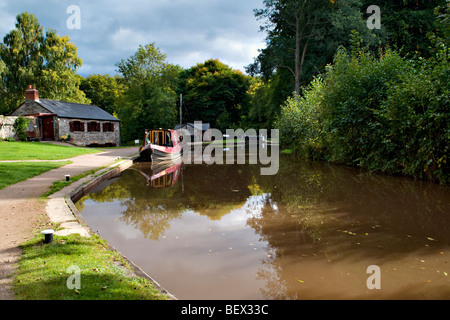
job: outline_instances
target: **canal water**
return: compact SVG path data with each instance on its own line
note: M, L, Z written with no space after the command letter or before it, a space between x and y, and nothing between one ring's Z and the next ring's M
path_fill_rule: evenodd
M273 176L261 176L259 165L183 165L170 168L152 168L150 163L137 163L118 177L105 182L75 204L90 226L115 247L179 299L450 299L450 193L448 188L411 179L366 173L351 168L304 161L289 155L282 155L278 173Z

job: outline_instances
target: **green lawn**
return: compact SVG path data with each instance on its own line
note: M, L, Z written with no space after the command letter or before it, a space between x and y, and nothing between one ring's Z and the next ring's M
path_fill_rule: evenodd
M71 161L59 161L57 162L28 162L6 163L0 163L0 189L4 188L8 186L28 179L41 174L45 172L65 165L71 163Z
M46 143L34 142L0 142L0 161L9 160L57 160L66 159L85 154L90 154L102 152L102 150L97 149L73 147L63 146Z
M22 245L23 253L19 262L19 266L14 284L14 290L17 300L150 300L166 300L167 296L160 293L151 282L142 278L130 276L126 270L130 268L117 252L110 251L105 241L95 235L90 238L84 238L77 235L73 235L66 237L55 236L52 244L44 244L42 234L38 236Z

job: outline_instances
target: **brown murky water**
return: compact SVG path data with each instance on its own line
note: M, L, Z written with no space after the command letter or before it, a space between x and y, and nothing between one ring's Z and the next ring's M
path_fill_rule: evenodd
M104 183L77 203L78 208L92 228L179 299L450 299L450 193L448 188L403 178L363 173L353 169L319 163L310 163L288 156L282 156L278 175L261 177L258 165L185 165L151 182L146 178L152 175L150 164L140 163L123 172L121 176ZM379 266L379 273L367 273L368 266ZM369 289L367 285L370 276L370 283L380 284L380 289Z

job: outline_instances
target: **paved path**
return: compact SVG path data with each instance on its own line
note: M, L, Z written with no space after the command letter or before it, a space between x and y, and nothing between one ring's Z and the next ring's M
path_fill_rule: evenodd
M118 158L127 158L139 152L137 147L131 148L109 149L102 153L78 156L70 159L72 163L60 168L49 171L27 180L10 186L0 190L0 300L13 300L14 296L10 289L12 279L11 275L16 269L16 264L21 253L19 244L33 237L37 228L47 228L49 223L58 218L58 214L67 209L61 202L61 197L53 194L47 202L39 199L44 193L48 191L53 182L63 179L69 173L72 177L87 171L93 170L114 164Z

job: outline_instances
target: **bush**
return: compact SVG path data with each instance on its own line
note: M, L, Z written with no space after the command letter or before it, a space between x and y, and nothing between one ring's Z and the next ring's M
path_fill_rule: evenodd
M389 133L386 137L391 156L386 158L386 162L400 173L427 179L446 182L450 182L449 167L447 163L450 146L450 115L449 108L450 86L450 69L447 56L441 55L437 60L419 61L414 69L400 76L402 81L389 89L388 98L384 101L385 117L389 124Z
M30 124L30 120L22 116L19 116L15 121L13 125L13 127L18 139L21 141L26 141L28 137L26 130L29 124Z
M298 154L313 158L319 158L322 152L322 148L321 127L319 121L321 101L323 86L323 81L319 78L315 78L308 88L303 91L303 96L298 96L295 94L287 100L281 109L281 113L276 122L276 126L280 131L280 138L283 145L290 147Z
M353 48L350 54L343 48L336 53L333 65L328 67L326 73L320 78L315 79L300 97L291 97L286 102L277 121L284 146L309 157L320 158L334 162L353 165L379 172L405 175L447 183L450 182L448 160L450 141L450 113L448 108L450 92L450 70L448 50L441 50L435 58L428 60L419 59L409 60L403 58L395 51L389 49L380 51L378 58L361 48Z
M381 102L386 99L389 86L399 82L399 75L403 73L410 68L409 63L393 51L389 50L380 53L380 58L376 59L373 55L365 51L359 51L349 56L345 50L340 50L335 58L333 67L329 68L326 78L326 90L323 100L323 111L322 116L327 134L327 142L330 152L330 159L338 162L357 165L377 170L384 169L373 165L379 161L373 162L383 148L383 140L380 139L388 128L383 115Z

